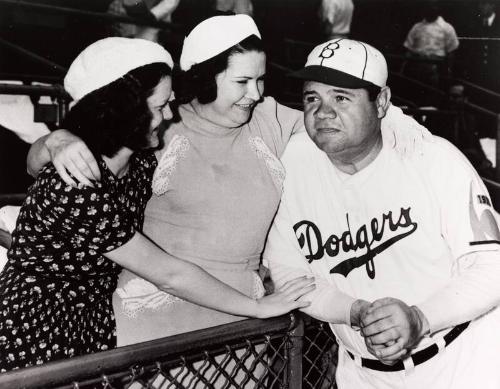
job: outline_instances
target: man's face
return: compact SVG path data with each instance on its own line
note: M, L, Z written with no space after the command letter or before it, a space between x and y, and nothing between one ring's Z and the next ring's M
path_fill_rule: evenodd
M334 159L354 160L370 151L373 146L381 137L380 128L380 120L385 114L385 109L377 108L380 98L380 94L376 101L370 101L367 90L363 89L352 89L337 87L313 81L308 81L304 83L303 94L305 125L308 134L318 147Z

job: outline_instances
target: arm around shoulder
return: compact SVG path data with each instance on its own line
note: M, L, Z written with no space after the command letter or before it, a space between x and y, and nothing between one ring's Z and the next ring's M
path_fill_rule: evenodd
M57 171L66 184L76 187L76 181L88 186L93 186L91 180L100 181L100 170L97 161L92 153L81 139L65 129L60 129L38 139L31 147L27 159L28 173L35 177L43 166L48 163L52 162Z
M41 168L50 161L50 154L45 144L46 139L49 137L49 133L37 139L32 145L29 150L27 157L27 171L31 176L36 178Z

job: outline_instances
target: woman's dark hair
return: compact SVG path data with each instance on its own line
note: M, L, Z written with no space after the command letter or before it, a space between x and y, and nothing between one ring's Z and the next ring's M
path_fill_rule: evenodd
M176 102L183 104L188 103L196 98L200 104L206 104L214 101L217 97L216 75L227 69L229 62L229 58L234 54L254 51L259 52L264 52L264 47L261 39L253 34L242 41L207 61L194 65L191 69L186 72L177 70L173 78L173 87L176 97Z
M135 151L145 148L148 144L149 132L152 118L147 101L162 78L171 75L171 69L166 63L153 63L132 70L117 80L101 88L90 93L77 102L68 113L62 124L62 128L67 129L82 139L93 153L97 156L104 155L110 157L114 156L122 147L127 147Z

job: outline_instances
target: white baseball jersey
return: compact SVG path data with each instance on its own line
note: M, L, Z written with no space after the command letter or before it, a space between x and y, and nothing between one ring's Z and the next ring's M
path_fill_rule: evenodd
M288 278L307 270L316 276L318 285L314 298L320 299L328 288L336 288L355 299L360 298L370 301L384 297L395 297L410 305L418 305L429 320L431 330L445 328L434 335L438 338L449 331L449 327L461 322L460 318L446 316L446 306L433 307L429 298L448 284L453 277L460 273L461 258L473 252L492 251L497 257L500 252L500 237L489 195L481 180L463 155L444 139L438 138L423 144L423 153L403 158L390 148L385 147L370 165L353 175L348 175L335 168L325 153L318 149L305 132L292 137L282 159L287 172L281 204L269 236L264 258L271 270L271 276L278 275L277 286L287 281L279 276L286 273ZM342 349L346 349L360 357L374 359L368 352L361 334L345 324L330 324ZM322 313L329 308L312 304L305 312L324 320ZM418 346L421 350L433 343L433 339L426 336ZM391 387L393 381L382 379L383 384L372 386L378 388ZM358 376L360 386L346 387L371 387L362 376ZM339 371L345 364L345 355L339 355ZM396 374L370 371L369 375ZM299 273L286 272L292 268L299 269Z

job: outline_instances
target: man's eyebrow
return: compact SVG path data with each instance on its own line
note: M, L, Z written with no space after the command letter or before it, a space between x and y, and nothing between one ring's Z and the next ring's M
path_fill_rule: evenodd
M236 79L245 79L249 80L254 78L256 77L244 75L233 75L233 78ZM266 73L263 74L256 78L259 79L265 78L266 74Z
M303 93L304 97L306 95L312 94L314 94L317 93L313 90L304 90Z
M333 88L329 90L328 93L338 93L345 94L351 96L355 96L355 92L354 94L352 91L340 88Z

